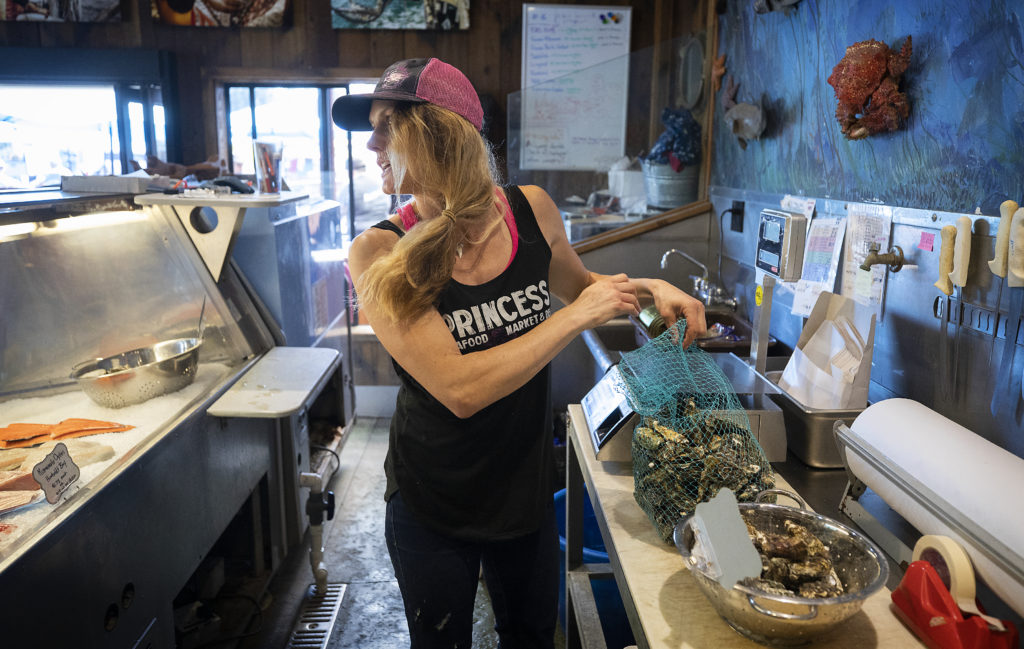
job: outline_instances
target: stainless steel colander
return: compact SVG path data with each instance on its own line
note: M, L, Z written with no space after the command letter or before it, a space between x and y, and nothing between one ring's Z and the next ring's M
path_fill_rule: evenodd
M202 342L201 338L183 338L160 342L148 347L139 348L109 357L94 359L74 365L71 376L94 402L104 407L119 408L144 402L152 398L179 390L194 382L197 369L199 348Z
M700 540L694 535L693 516L680 521L674 529L674 542L702 591L722 618L738 632L761 644L780 646L802 645L830 631L858 612L867 598L885 585L888 574L888 565L884 556L874 543L861 534L839 522L808 510L767 503L739 503L740 510L756 529L768 532L784 533L786 519L804 526L830 548L834 567L847 592L838 597L816 598L770 594L739 583L726 590L701 564L694 546ZM771 489L770 493L787 493Z

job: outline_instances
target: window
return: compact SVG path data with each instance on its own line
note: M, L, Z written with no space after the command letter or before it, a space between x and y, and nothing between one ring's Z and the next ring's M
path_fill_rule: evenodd
M335 127L329 115L334 99L347 93L364 93L373 91L373 84L352 83L339 86L228 84L226 88L228 115L229 163L232 175L249 175L254 173L253 140L261 138L276 138L283 142L283 180L291 190L335 200L341 204L345 236L350 239L370 225L387 216L391 208L391 197L382 193L376 156L366 148L370 132L345 132Z
M0 84L0 190L24 190L59 186L63 175L106 175L132 172L129 158L146 167L146 155L166 156L166 137L159 87L147 88L118 84L91 85L23 84ZM122 114L126 122L122 129L118 117ZM122 104L127 107L123 112L118 108ZM131 153L122 157L122 151Z
M75 86L0 85L0 170L0 189L28 189L59 185L61 175L84 174L111 174L120 155L114 86L79 87Z
M125 149L130 151L129 160L138 164L139 168L147 168L147 156L154 156L163 161L167 161L166 129L160 87L152 86L131 85L120 91L122 99L127 105L128 126L127 134L130 147ZM129 161L129 172L133 169Z

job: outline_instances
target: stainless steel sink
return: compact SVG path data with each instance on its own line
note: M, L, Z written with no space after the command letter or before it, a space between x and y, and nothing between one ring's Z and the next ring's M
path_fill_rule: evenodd
M752 324L730 310L711 309L705 312L708 330L705 336L697 340L697 344L702 348L708 351L725 351L732 352L742 355L749 355L752 337ZM772 347L777 341L769 335L768 346Z
M708 331L705 336L697 340L698 347L710 352L731 352L748 356L751 343L752 327L750 323L729 310L712 309L705 312ZM605 350L619 352L632 351L648 341L649 337L643 325L637 319L624 317L614 319L592 330L599 339ZM770 337L768 342L769 347L775 344L776 340ZM619 359L614 357L613 362Z
M751 327L730 313L714 312L709 314L708 321L709 327L715 322L725 322L730 326L745 325L739 340L723 340L707 339L700 346L709 352L731 384L740 404L747 413L752 432L764 449L770 461L783 461L786 456L786 434L782 410L770 397L779 392L777 387L756 373L752 366L737 354L744 345L749 351ZM584 331L582 336L602 375L621 360L621 354L638 348L649 340L645 329L637 320L623 317L614 319L598 327Z

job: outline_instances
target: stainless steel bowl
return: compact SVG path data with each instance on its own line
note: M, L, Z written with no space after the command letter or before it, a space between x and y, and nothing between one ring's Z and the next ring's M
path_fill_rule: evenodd
M693 516L680 521L674 529L674 541L684 560L705 595L722 618L737 631L755 641L766 645L787 646L804 644L838 626L859 611L866 599L884 585L888 576L888 565L884 556L874 543L861 534L835 520L803 509L768 503L739 503L740 511L758 530L785 534L784 522L788 519L804 526L830 548L834 567L847 592L838 597L816 598L770 594L738 583L728 590L706 572L694 548Z
M86 361L73 366L71 375L90 398L99 405L111 408L119 408L144 402L152 398L179 390L194 382L198 363L198 353L202 340L197 338L183 338L160 342L151 346L132 350L113 356Z

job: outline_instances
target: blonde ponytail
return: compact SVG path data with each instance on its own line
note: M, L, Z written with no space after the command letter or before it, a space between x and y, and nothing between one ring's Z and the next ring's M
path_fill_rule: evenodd
M493 156L488 144L469 122L455 113L431 104L412 104L399 107L391 116L389 152L396 191L415 194L440 208L443 216L421 222L407 232L389 253L375 260L356 282L360 301L373 303L378 313L393 322L409 322L435 305L442 288L451 278L457 251L467 232L487 232L488 220L493 218L497 198L494 189L497 177Z

